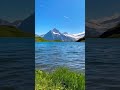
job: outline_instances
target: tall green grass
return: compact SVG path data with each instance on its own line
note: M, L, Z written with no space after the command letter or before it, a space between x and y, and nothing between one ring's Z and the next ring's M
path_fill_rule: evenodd
M36 70L35 73L36 77L35 78L35 90L85 90L85 75L82 73L77 72L69 70L68 68L57 68L56 70L50 73L39 70Z

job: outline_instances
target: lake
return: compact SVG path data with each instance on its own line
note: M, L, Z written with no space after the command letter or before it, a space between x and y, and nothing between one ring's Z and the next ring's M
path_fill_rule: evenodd
M34 90L34 78L35 74L34 76L35 68L35 46L34 42L35 40L31 38L0 38L0 90L26 90L26 89L30 90Z
M59 66L65 66L78 71L85 70L86 78L86 90L120 90L120 84L119 86L120 80L120 39L86 39L86 42L40 42L34 43L34 39L16 38L0 38L0 73L0 85L0 90L4 90L1 87L8 87L13 88L8 90L27 90L25 89L33 90L34 86L34 72L35 67L42 70L50 71ZM33 65L36 64L36 66Z
M71 69L78 70L76 71L81 71L83 70L84 72L85 66L85 43L83 42L36 42L35 45L35 61L36 69L44 70L46 71L50 71L56 68L57 67L67 67Z
M94 38L96 39L86 39L85 54L85 63L86 69L85 67L86 81L86 90L120 90L120 39L118 38L102 38L104 39L96 38L98 39Z

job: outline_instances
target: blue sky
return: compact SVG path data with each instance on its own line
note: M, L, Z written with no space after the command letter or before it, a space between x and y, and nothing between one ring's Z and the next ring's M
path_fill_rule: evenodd
M92 0L92 3L91 0L86 0L86 18L91 19L97 19L106 17L111 16L115 14L119 14L120 12L120 0Z
M35 6L34 5L34 0L0 0L0 19L6 20L12 22L16 20L24 20L25 19L33 13L34 13Z
M36 13L35 20L35 33L39 35L47 33L48 31L54 29L52 28L56 28L62 32L75 33L79 33L85 31L85 4L85 0L34 0L36 1L35 4L35 15Z

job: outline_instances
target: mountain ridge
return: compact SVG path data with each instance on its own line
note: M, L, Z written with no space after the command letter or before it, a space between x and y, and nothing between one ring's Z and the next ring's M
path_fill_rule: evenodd
M100 38L108 38L106 37L113 38L120 38L120 24L118 24L118 25L108 30L101 35Z
M34 34L35 32L35 14L32 14L24 20L22 22L19 26L18 28L25 32L28 32Z
M12 22L10 22L6 20L0 19L0 25L6 25L13 26L17 27L21 24L22 20L16 20Z
M76 41L81 38L84 37L85 33L84 32L76 34L70 34L66 32L62 33L57 29L55 28L51 30L50 31L43 35L40 36L47 40L59 40L67 42L71 41L69 42L73 41Z
M86 20L86 26L85 24L86 30L86 37L88 38L92 38L97 37L97 38L101 36L101 35L109 30L110 30L120 23L120 14L116 14L118 15L113 15L108 17L100 18L102 19L90 20Z

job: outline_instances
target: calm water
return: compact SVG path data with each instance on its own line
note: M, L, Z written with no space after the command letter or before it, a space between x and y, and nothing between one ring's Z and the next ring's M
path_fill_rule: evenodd
M86 72L86 90L120 90L120 39L116 39L115 38L111 39L87 39L86 42L86 60L85 58L86 62L85 64L86 66L85 70Z
M34 61L35 63L34 59L35 57L34 53L35 55L34 46L35 46L34 43L34 39L18 38L0 38L0 90L34 90L34 67L35 69Z
M38 69L50 71L57 67L62 66L68 67L75 70L84 70L85 68L85 44L84 42L78 43L80 42L44 42L40 43L42 42L38 42L36 43L35 44L35 56L36 68Z

